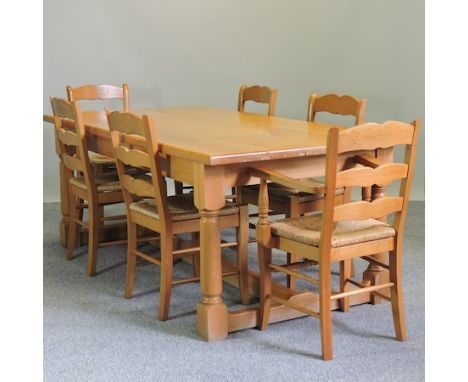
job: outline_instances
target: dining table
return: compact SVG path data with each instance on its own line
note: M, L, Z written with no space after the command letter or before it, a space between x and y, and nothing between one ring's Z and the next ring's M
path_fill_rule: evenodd
M259 179L251 176L249 169L256 166L267 167L296 179L324 176L327 134L329 129L337 125L272 116L268 116L225 109L195 106L174 107L135 109L130 112L149 115L154 121L163 167L168 177L193 186L194 202L200 213L200 299L197 306L197 327L200 337L207 340L220 340L226 338L230 332L256 327L259 314L257 305L250 305L236 310L228 309L222 297L223 287L222 272L235 271L235 264L221 256L221 234L218 220L219 210L226 204L225 191L235 187L259 184ZM113 158L113 151L107 119L104 111L84 111L83 118L89 150ZM272 293L283 299L307 305L310 309L318 310L318 296L304 290L293 290L280 283L274 283ZM371 285L388 282L388 271L374 263L370 263L362 275L362 284ZM68 215L67 190L63 175L64 164L60 162L61 176L61 214L60 232L62 244L66 244L66 231ZM278 322L304 316L305 314L280 304L273 304L270 316L270 323ZM369 293L351 297L351 305L382 302L380 298ZM393 152L387 148L368 153L375 156L383 163L393 161ZM259 290L258 273L249 270L249 289L252 296L258 295ZM366 199L374 199L386 195L387 185L373 185L371 195L362 195ZM223 281L238 287L237 276L227 276ZM350 155L339 157L338 165L344 166ZM374 254L375 260L385 260L386 254ZM44 115L44 121L53 122L53 116ZM338 303L335 299L331 309L338 309Z

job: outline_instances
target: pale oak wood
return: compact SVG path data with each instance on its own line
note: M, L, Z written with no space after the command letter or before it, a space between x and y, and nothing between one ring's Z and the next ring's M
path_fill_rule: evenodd
M67 259L72 259L77 233L77 225L82 226L88 230L88 252L87 275L93 277L96 273L97 251L98 250L100 229L105 219L102 213L102 206L123 202L122 190L99 192L95 182L93 169L90 162L83 121L83 116L79 107L76 103L57 98L51 98L52 109L54 113L54 124L56 133L57 151L63 170L63 193L67 195L68 209L68 244ZM89 215L88 224L82 223L82 213L80 209L81 201L87 201ZM74 177L82 176L86 185L86 189L79 188L77 185L70 183ZM71 129L65 127L65 121L72 125ZM118 244L122 241L115 241L107 244Z
M128 85L124 82L121 87L116 86L112 85L93 85L95 84L82 85L74 88L70 85L66 87L69 102L73 102L83 100L100 100L121 99L123 102L123 111L129 111L129 96Z
M259 198L259 222L257 226L261 287L261 308L258 326L262 329L267 329L272 300L276 300L271 295L271 256L264 256L274 248L299 254L306 258L319 261L319 315L321 331L322 359L327 360L333 359L332 330L330 309L332 300L340 300L341 309L346 312L349 307L349 297L359 294L378 294L382 299L389 297L376 291L390 288L392 308L396 337L401 341L406 340L407 336L404 315L401 279L402 239L416 154L416 148L420 124L419 119L411 124L397 122L388 122L381 124L374 124L368 130L362 125L341 132L336 128L331 129L328 135L325 180L326 189L322 214L322 224L319 247L311 247L298 242L296 250L294 241L272 235L268 218L268 194L266 177L261 179ZM349 202L335 207L335 197L336 181L344 171L338 165L338 156L346 151L353 152L364 149L373 150L392 147L396 145L406 145L404 174L399 170L392 180L401 179L399 197L383 197L371 202ZM396 236L335 248L331 247L334 223L342 219L358 219L379 218L391 212L396 214L392 225ZM367 258L370 254L383 251L389 251L390 282L369 286L363 283L355 282L350 283L360 288L351 290L347 288L350 281L350 259L357 257ZM374 184L378 183L386 169L394 169L399 166L377 165L372 160L370 173L351 180L361 187L369 185L369 176L374 176L375 180ZM340 292L332 295L330 278L332 261L340 261ZM285 300L284 304L312 315L317 314L304 306L299 307ZM282 266L274 265L273 270L281 270ZM396 126L394 136L389 126ZM259 176L259 171L254 168L253 173ZM289 269L284 269L284 273L290 273ZM380 259L373 262L379 265ZM411 140L407 137L411 132Z
M350 202L335 207L334 212L334 221L349 220L361 220L376 217L381 217L386 216L396 211L400 211L403 205L403 198L399 196L384 196L371 202L363 201Z
M264 87L256 85L249 87L245 85L242 85L239 91L238 102L238 112L244 112L245 104L246 101L251 101L260 103L264 103L268 104L268 115L273 115L276 107L276 103L277 91L268 87ZM184 184L176 181L175 184L175 191L176 195L181 194L186 190L193 191L193 186L184 186ZM232 188L231 195L227 195L226 199L235 201L237 198L239 190Z
M366 187L369 187L375 184L388 184L398 179L404 178L407 176L408 166L402 163L389 163L374 168L366 167L357 167L340 172L337 176L336 183L337 187L342 187L362 185Z
M365 99L358 99L350 95L340 95L333 93L319 96L316 92L309 96L307 119L309 121L314 121L317 113L321 112L325 112L333 114L338 114L344 116L355 116L355 126L364 123L367 100Z
M161 151L160 155L164 169L170 177L188 183L194 184L194 164L202 164L208 168L213 167L202 162L220 159L209 156L213 154L212 145L206 146L207 141L224 143L225 151L230 149L225 143L223 135L219 135L214 126L224 129L225 134L237 136L237 131L241 132L239 142L243 136L247 147L241 144L237 145L237 153L218 151L225 163L220 165L224 171L210 172L215 177L209 181L216 185L216 194L222 195L216 204L220 209L219 202L224 196L224 188L258 183L258 179L249 175L248 167L260 165L274 169L297 179L309 177L322 176L325 164L326 134L331 125L289 120L283 118L255 116L253 123L251 117L239 119L239 113L229 110L223 110L195 107L178 107L165 109L153 109L149 111L159 120L158 115L165 114L165 123L158 125L158 135ZM88 146L94 148L96 152L113 157L113 150L106 118L102 119L103 113L98 112L84 115L84 119ZM229 331L241 330L257 320L258 310L254 308L242 309L242 314L229 313ZM274 147L261 153L255 151L248 153L250 143L258 132L258 126L271 132L266 138ZM286 307L273 304L269 323L300 317L304 314ZM273 294L281 293L286 298L295 298L294 291L273 283ZM312 146L299 149L291 132L297 131L300 136L306 128L308 133L302 136L302 141ZM350 297L350 305L369 303L369 294L364 294ZM190 127L192 123L203 130L204 140L195 140ZM249 276L250 293L258 289L258 279ZM223 320L223 316L212 315L204 324ZM190 145L203 155L196 155L183 150ZM341 167L350 155L344 154L338 157L338 162ZM224 279L228 282L238 286L238 278L230 276ZM185 129L174 139L174 127ZM211 254L207 253L208 269L201 269L201 273L210 271L209 264ZM312 299L311 304L312 309L318 309L318 300ZM227 261L223 258L223 270L219 274L233 269L224 267ZM52 117L45 115L44 121L53 121ZM311 294L307 294L301 302L308 301ZM214 327L223 328L224 324L216 323ZM164 128L170 129L172 134L165 134ZM339 305L332 303L332 309L336 309ZM387 161L387 157L382 157L383 163ZM209 199L206 203L214 207ZM202 176L203 172L197 172L198 176ZM255 122L255 128L249 128ZM292 146L288 148L289 139ZM215 337L204 337L211 340ZM373 248L378 252L381 248ZM206 330L206 334L214 331ZM170 141L164 141L168 136ZM281 145L281 151L276 150ZM179 152L181 157L174 154ZM206 318L200 317L201 322Z
M315 122L316 113L321 112L326 112L334 114L339 114L344 116L349 115L354 116L356 125L364 122L364 118L367 100L365 99L358 99L349 95L345 95L329 94L321 96L315 93L309 96L307 121L311 122ZM295 217L304 215L306 213L320 210L323 205L323 198L320 197L315 200L311 201L293 195L291 196L276 197L274 201L270 205L272 210L287 217ZM240 200L247 203L256 205L258 198L258 193L255 189L249 188L242 188L241 193ZM280 183L297 191L315 194L323 194L323 191L319 190L305 191L299 188L296 183L283 179ZM345 190L343 195L337 196L336 203L340 204L349 199L352 191L351 186ZM296 284L296 280L291 275L287 275L287 285L294 288ZM287 260L288 264L294 263L298 258L293 254L288 254ZM354 276L354 265L352 262L352 273ZM270 176L269 180L276 182Z
M247 113L242 113L226 109L214 109L202 107L172 107L157 109L136 109L131 111L136 114L147 115L158 123L158 138L162 145L161 153L167 155L212 166L219 165L250 163L258 161L293 158L308 156L324 155L326 148L326 136L329 129L332 125L315 122L311 122ZM104 146L106 142L110 143L110 137L105 112L88 112L85 116L87 131L92 136L104 139L94 142L100 145L99 152L113 153L112 145ZM225 144L229 139L229 145Z
M186 232L196 232L204 225L199 222L207 219L214 220L219 236L219 226L226 227L236 227L238 234L236 243L230 243L236 245L239 259L237 273L238 274L242 303L249 304L247 270L247 206L238 206L238 213L219 217L219 222L216 213L201 211L201 219L191 219L173 221L168 207L166 186L160 149L155 126L153 120L146 115L141 116L131 113L114 111L107 114L117 168L121 182L126 206L129 229L129 240L127 274L125 288L125 298L131 298L135 278L137 257L141 257L160 267L160 298L158 316L159 320L168 320L172 286L193 282L201 281L202 289L208 306L218 301L211 295L212 289L205 290L206 284L210 287L219 279L206 281L206 276L177 280L172 279L174 255L185 255L190 254L198 259L200 249L207 245L213 246L212 250L216 250L220 253L220 240L213 240L212 234L204 235L202 231L200 247L186 248L178 250L174 248L173 239L175 234ZM161 260L155 260L139 251L136 244L136 229L138 225L159 233ZM155 219L133 209L129 207L143 197L153 199L159 219ZM151 177L146 176L142 179L129 172L132 167L136 169L142 168L151 173ZM204 261L202 256L202 267Z
M256 85L252 86L242 85L239 90L238 101L238 112L244 112L245 106L245 102L250 101L260 103L268 104L268 111L267 115L272 116L275 114L277 90L269 87ZM193 186L186 186L182 183L177 181L175 183L175 191L176 195L181 194L186 190L193 191ZM234 201L237 200L240 190L232 187L230 195L226 195L226 199Z
M247 101L251 101L259 103L268 104L268 110L267 115L271 116L275 116L277 93L278 93L277 89L274 89L267 86L263 86L255 85L252 86L242 85L239 90L238 105L238 112L245 112L245 104Z
M124 84L120 87L109 85L85 85L74 88L71 86L67 86L67 91L68 101L93 100L122 99L123 103L123 109L128 110L129 103L128 96L128 86ZM60 191L62 214L63 218L60 224L61 240L62 244L66 245L66 232L68 232L68 198L68 186L61 184ZM93 172L97 174L105 172L115 172L115 165L109 155L105 159L101 157L96 160L95 156L90 156L90 160L93 167ZM121 225L120 229L109 230L108 227L101 227L103 231L100 235L104 238L112 241L120 238L126 237L126 227ZM83 237L82 235L78 235L77 239L77 243L83 242L87 242L87 237ZM102 208L100 207L100 218L102 218ZM79 210L79 217L84 211ZM48 121L53 123L53 117ZM60 162L60 167L63 168L63 163ZM90 111L83 111L84 115ZM49 117L44 119L46 121Z

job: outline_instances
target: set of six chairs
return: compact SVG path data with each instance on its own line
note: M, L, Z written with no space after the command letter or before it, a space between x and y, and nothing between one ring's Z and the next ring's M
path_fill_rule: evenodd
M356 127L343 130L331 128L328 137L325 180L311 179L296 180L261 169L251 168L252 176L260 177L260 185L237 187L228 195L225 207L220 212L220 226L236 228L235 242L222 242L220 246L235 248L237 252L237 270L222 276L238 275L241 302L249 305L248 266L249 218L259 217L256 225L260 268L260 329L267 329L272 301L320 318L322 338L322 358L332 359L331 324L331 305L333 300L339 301L341 310L348 311L350 295L361 293L372 293L391 301L397 339L406 339L401 286L401 243L413 170L419 121L413 123L389 122L382 124L363 124L367 100L333 94L321 96L313 93L308 99L307 121L313 122L319 112L354 116ZM173 237L182 233L191 233L196 240L200 225L200 216L194 204L190 186L175 181L175 195L169 196L167 192L167 180L158 155L159 148L155 126L150 117L129 113L128 85L119 87L107 85L87 85L74 88L67 86L68 99L51 98L57 142L57 152L64 166L63 174L68 187L69 213L67 258L71 260L80 226L88 231L88 249L87 276L96 275L97 254L99 246L118 244L123 242L100 242L99 234L105 222L122 219L127 221L128 252L125 297L132 297L138 257L160 267L160 294L158 320L168 320L172 286L200 281L199 243L193 239L191 247L176 248ZM114 159L88 151L82 113L78 100L122 99L123 111L106 111L114 150ZM273 296L271 292L271 271L285 272L288 287L295 288L298 277L319 286L319 312ZM390 270L390 282L369 287L353 280L353 259L359 256ZM267 104L270 117L275 115L277 90L259 86L242 86L239 91L238 112L245 112L245 102L252 101ZM401 144L407 147L404 163L383 164L371 156L358 154ZM398 197L385 197L369 202L370 187L375 184L386 184L395 180L402 180ZM193 277L173 280L174 258L192 257ZM330 279L332 261L340 261L340 290L332 295ZM124 202L127 215L119 216L105 216L104 206ZM281 265L271 263L271 248L278 248L287 252L286 263ZM319 278L315 279L295 269L314 264L319 264ZM138 243L159 241L159 249L152 254L140 250ZM389 265L373 260L371 254L389 251ZM363 201L351 202L351 191L354 186L362 189ZM351 153L346 169L338 169L337 157ZM270 213L284 214L286 219L269 222ZM388 224L377 219L395 213L393 224ZM248 204L259 206L258 214L249 214ZM83 209L88 209L88 222L83 221ZM390 296L378 291L390 288ZM358 288L350 290L351 284ZM144 236L141 228L147 229Z

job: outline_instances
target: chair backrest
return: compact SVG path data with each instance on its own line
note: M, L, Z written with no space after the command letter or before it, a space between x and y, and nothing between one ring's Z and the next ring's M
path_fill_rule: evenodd
M159 147L156 135L156 131L152 119L146 115L141 116L127 112L114 111L107 114L116 164L125 202L128 210L130 204L142 198L148 198L153 199L158 212L162 227L171 222L167 205L167 193L165 179L162 172L162 166L159 154ZM142 169L151 171L151 180L143 179L135 174L135 169Z
M275 116L276 101L277 95L277 90L269 87L256 85L249 87L245 85L242 85L239 90L238 105L238 111L244 112L245 104L246 101L251 101L259 103L268 104L268 116Z
M325 181L326 189L322 228L321 245L330 245L334 222L345 220L365 220L371 218L381 218L394 213L393 227L397 233L397 241L401 242L407 210L410 188L412 182L416 153L416 147L420 126L419 119L410 124L394 121L388 121L382 124L370 123L360 125L346 129L332 128L328 134ZM338 156L361 152L374 152L378 149L391 149L401 145L405 146L405 153L403 162L397 163L374 164L369 166L357 165L351 168L337 169ZM335 189L341 187L369 187L373 185L388 185L397 180L400 180L400 187L398 196L386 196L378 198L371 202L365 201L351 201L335 207Z
M70 177L83 175L87 186L89 190L95 190L95 183L92 175L89 159L84 125L80 108L75 102L70 102L66 100L54 97L50 97L54 118L54 124L56 136L56 147L57 153L61 158L66 169L65 179L68 181Z
M355 126L364 123L364 119L367 100L365 99L358 99L352 96L348 95L327 94L327 95L320 96L316 93L309 96L308 107L307 121L312 122L315 120L316 113L321 112L327 112L332 114L336 114L344 116L355 116Z
M80 86L75 88L68 86L66 88L67 90L68 100L72 102L82 100L100 100L123 99L123 111L129 111L129 106L128 85L124 83L121 87L116 86L112 85L92 85L92 84Z

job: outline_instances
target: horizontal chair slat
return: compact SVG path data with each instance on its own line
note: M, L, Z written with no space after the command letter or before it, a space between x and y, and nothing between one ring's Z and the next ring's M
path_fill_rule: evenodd
M362 220L370 218L382 217L394 212L401 211L403 204L403 198L398 196L394 196L390 197L383 197L376 199L372 202L362 201L353 202L340 205L334 208L334 221L349 220Z
M123 88L121 87L110 85L84 85L73 89L74 97L76 99L87 99L91 100L102 99L123 99Z
M71 146L79 147L80 143L81 143L80 140L79 136L75 133L74 132L63 129L56 129L58 138L62 143L66 145Z
M140 168L142 167L149 168L150 166L148 154L142 151L135 149L131 149L121 146L114 149L116 159L118 159L127 165Z
M84 172L85 170L83 163L80 159L74 156L66 155L65 153L62 158L64 165L71 170L76 171Z
M152 183L149 181L141 179L137 179L130 175L123 175L120 180L121 181L121 185L131 193L138 196L143 197L154 197L154 189Z
M108 117L112 126L112 130L115 130L121 133L141 136L143 137L147 137L147 132L145 127L144 118L135 114L127 113L117 116L111 113Z
M271 89L267 87L257 86L252 86L247 88L246 88L243 93L243 98L246 100L258 102L262 103L266 103L265 99L266 100L270 98Z
M359 100L354 97L349 95L327 94L328 95L321 96L317 98L314 104L314 112L320 112L325 111L329 113L335 114L350 115L355 115L357 106L359 104Z
M363 124L353 128L340 132L340 136L338 144L338 153L363 150L372 150L378 148L386 148L397 145L406 144L412 144L413 138L414 126L403 122L393 121L389 121L382 124L370 123Z
M147 150L147 141L145 137L139 135L133 134L126 134L121 137L124 143L131 145L142 150Z
M389 163L376 167L375 169L368 167L358 167L339 172L336 178L336 187L358 186L363 187L368 187L377 184L387 184L392 182L395 180L405 178L408 172L408 166L403 163Z

